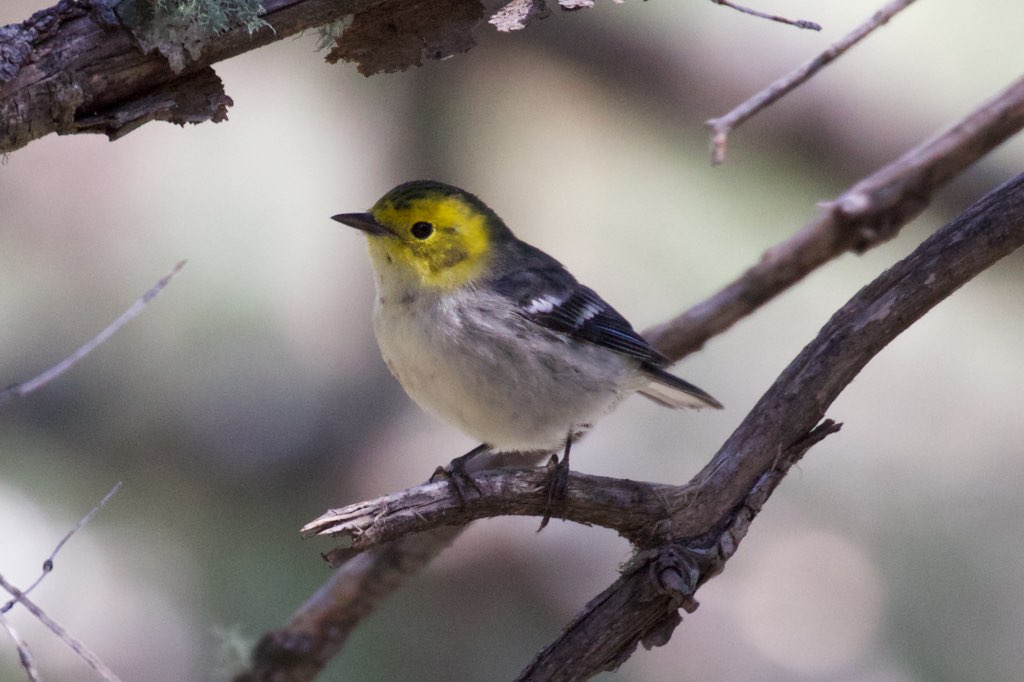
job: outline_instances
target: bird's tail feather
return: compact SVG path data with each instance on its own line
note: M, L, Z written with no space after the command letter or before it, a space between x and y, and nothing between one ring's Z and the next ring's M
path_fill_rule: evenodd
M655 366L644 366L643 370L646 376L650 379L650 383L638 390L640 394L664 406L676 409L685 407L698 409L709 407L722 410L723 405L715 398L700 388Z

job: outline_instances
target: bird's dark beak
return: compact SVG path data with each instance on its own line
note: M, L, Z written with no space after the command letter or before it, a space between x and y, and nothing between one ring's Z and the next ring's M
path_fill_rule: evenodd
M331 219L373 235L389 235L394 233L383 225L378 222L370 213L347 213L331 216Z

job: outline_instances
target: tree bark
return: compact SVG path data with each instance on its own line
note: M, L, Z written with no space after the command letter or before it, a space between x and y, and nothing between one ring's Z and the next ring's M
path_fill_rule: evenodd
M432 4L411 0L264 0L263 26L251 32L242 24L217 33L153 13L153 3L142 0L62 0L55 6L38 12L24 22L0 28L0 153L13 151L46 134L102 133L114 140L154 119L180 124L225 120L232 101L210 65L278 40L347 18L348 26L337 39L327 59L355 61L363 74L400 70L426 59L440 59L469 49L474 43L470 30L484 18L484 7L476 0L446 0Z

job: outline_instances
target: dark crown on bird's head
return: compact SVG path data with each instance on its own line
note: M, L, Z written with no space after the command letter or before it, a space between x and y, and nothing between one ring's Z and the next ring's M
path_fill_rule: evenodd
M464 203L474 211L486 216L491 237L512 237L512 233L505 223L494 211L475 195L458 187L435 180L412 180L396 186L381 198L379 203L388 203L398 210L408 208L414 201L433 198L454 198Z

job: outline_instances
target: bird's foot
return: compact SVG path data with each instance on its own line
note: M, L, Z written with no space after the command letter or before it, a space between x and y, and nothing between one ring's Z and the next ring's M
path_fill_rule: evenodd
M568 508L568 488L570 468L569 463L569 451L571 443L571 436L567 441L565 451L561 459L553 453L546 466L548 470L547 497L545 512L537 532L543 530L550 520L556 505L560 508L560 517L565 518Z
M439 480L447 480L462 506L466 504L467 494L471 488L478 496L482 496L482 491L467 471L466 466L470 459L490 449L486 444L482 444L464 455L454 459L446 466L438 466L430 477L429 482L435 482Z

